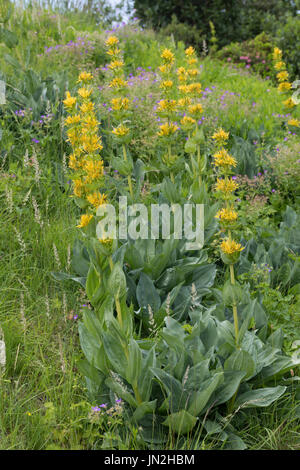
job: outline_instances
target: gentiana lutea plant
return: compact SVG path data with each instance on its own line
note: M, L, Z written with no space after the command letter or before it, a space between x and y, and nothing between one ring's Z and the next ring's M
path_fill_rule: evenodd
M237 185L231 174L236 162L227 149L229 134L221 128L212 136L215 146L212 162L217 174L217 182L210 190L216 192L222 204L216 216L225 235L221 244L221 256L224 263L229 266L229 280L222 289L221 301L218 289L213 289L216 269L214 264L203 264L208 260L205 247L192 258L190 253L179 250L179 241L167 240L159 254L155 253L155 241L144 240L135 244L97 236L96 227L100 207L108 203L108 195L101 189L105 187L104 163L100 155L102 144L92 94L91 75L83 71L79 77L80 87L75 98L68 93L64 103L69 113L66 123L72 150L69 166L73 172L74 198L84 212L78 225L84 238L84 243L76 242L73 265L80 277L76 279L84 285L92 308L85 308L82 321L79 325L80 342L85 358L78 365L86 378L89 395L96 405L100 403L115 403L115 396L123 400L128 419L142 428L147 440L170 433L185 434L197 429L205 435L207 418L217 426L222 420L222 412L238 412L240 408L268 406L284 394L287 385L279 385L279 378L300 362L282 355L282 336L279 330L270 335L259 299L253 299L247 289L243 294L235 276L234 267L244 247L233 237L237 216L234 203ZM182 87L192 87L194 91L185 93L183 88L175 106L173 67L175 59L173 52L167 49L162 52L161 80L160 85L163 95L158 111L164 120L156 138L165 140L167 150L165 159L171 163L175 150L171 137L177 132L175 112L179 103L187 105L189 123L194 127L184 129L195 143L194 173L194 178L199 186L205 184L202 176L209 159L197 151L200 140L197 120L202 112L202 107L198 100L202 85L190 79L198 76L195 53L191 48L186 51L189 69L178 68L176 75ZM111 86L115 94L111 99L113 111L113 134L122 147L124 162L128 161L126 145L130 145L130 131L126 122L129 104L124 93L126 87L118 38L110 37L106 41L112 74ZM131 197L136 193L129 169L123 174ZM149 316L151 329L144 327L141 312ZM220 309L230 305L232 313L228 320ZM225 439L232 437L231 428L222 434ZM170 164L170 181L177 180ZM141 309L135 310L136 302ZM255 330L253 322L259 325Z

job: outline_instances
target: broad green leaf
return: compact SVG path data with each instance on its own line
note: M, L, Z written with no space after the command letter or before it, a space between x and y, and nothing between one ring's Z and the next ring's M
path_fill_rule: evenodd
M73 251L72 262L71 262L73 270L77 273L82 277L86 277L88 273L90 265L90 262L88 253L82 242L81 243L78 239L74 241Z
M138 388L140 395L144 401L148 401L151 395L153 377L153 373L151 369L156 367L156 362L155 345L148 352L147 350L146 356L142 360L142 368L138 384Z
M119 263L116 263L113 267L113 268L108 281L108 288L109 292L115 296L116 298L120 298L124 296L126 293L126 278L122 268Z
M270 379L274 380L278 378L295 367L299 366L300 362L300 360L294 359L287 357L281 356L283 357L280 357L270 365L266 367L263 368L260 374L260 377L264 380L270 380Z
M237 350L224 362L224 371L238 371L245 372L245 376L243 380L248 380L246 379L252 376L255 370L255 364L251 356L247 351L241 350Z
M141 273L139 282L137 287L136 294L139 306L143 308L148 309L149 304L153 313L157 312L159 310L161 303L160 297L155 287L153 282L145 273Z
M133 421L138 422L147 414L153 414L155 411L157 401L156 399L150 402L144 402L139 405L134 412L132 418Z
M55 279L59 281L68 280L72 280L79 283L85 288L86 282L86 277L79 277L70 275L66 273L60 272L51 272L52 277Z
M126 372L126 378L127 382L131 384L132 386L136 387L139 377L141 373L142 358L142 354L140 349L137 343L134 339L131 339L128 346L128 354Z
M275 401L282 396L286 389L286 386L276 386L278 387L263 388L250 391L244 393L238 396L235 404L235 408L238 408L239 406L248 407L267 407Z
M210 373L209 370L209 365L210 361L211 360L207 359L200 362L194 366L189 369L189 371L185 386L186 386L187 389L192 390L199 389L201 385L208 377Z
M240 385L242 379L245 377L246 373L242 371L230 371L232 372L224 371L224 382L216 391L209 403L213 404L213 406L217 406L221 404L225 403L232 398L237 391Z
M225 442L225 447L223 447L227 450L244 450L248 447L247 446L243 440L237 435L232 433L231 432L228 436L228 437Z
M198 418L193 416L185 410L181 410L181 411L174 413L170 414L167 418L163 423L164 425L169 427L171 431L172 431L178 434L185 434L191 431L196 424L198 419Z
M100 297L95 294L99 293L103 292L101 288L99 292L99 289L101 285L101 280L100 273L98 273L95 267L91 263L87 277L86 284L86 292L89 299L92 305L93 305L97 302L97 298L99 298Z
M219 372L221 373L216 373L213 377L207 380L202 384L203 390L198 392L194 392L191 396L189 402L190 404L188 408L188 412L195 416L198 416L204 408L211 396L215 389L219 386L223 379L223 372Z
M168 373L161 369L157 368L151 368L152 372L156 377L162 384L164 388L167 393L169 401L169 407L171 412L176 412L182 409L186 408L188 400L188 393L183 389L182 385L178 380Z
M125 373L127 366L127 361L125 351L120 342L116 336L111 334L109 331L105 332L103 330L102 335L102 339L105 351L107 358L116 372L123 377L125 377Z

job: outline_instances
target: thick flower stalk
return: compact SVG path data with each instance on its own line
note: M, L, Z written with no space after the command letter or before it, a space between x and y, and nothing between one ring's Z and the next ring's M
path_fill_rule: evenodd
M99 123L96 117L94 108L94 104L91 100L93 89L90 83L93 78L92 74L87 72L81 72L78 79L78 85L77 96L71 96L70 92L66 92L66 98L63 102L65 107L69 114L65 120L65 124L68 128L67 132L68 140L72 147L72 153L69 158L69 166L72 171L73 189L73 196L80 207L84 208L86 212L81 215L80 223L76 226L80 228L87 227L94 216L99 205L105 204L107 200L107 196L100 191L104 180L104 164L99 153L103 147L101 138L98 134L98 129Z
M173 68L174 69L175 58L173 52L168 49L164 49L161 55L162 64L159 68L160 78L161 99L158 104L157 111L158 116L163 120L161 124L157 135L160 137L167 147L167 153L163 156L163 160L170 169L177 160L177 155L172 155L172 142L176 133L179 128L177 124L174 120L176 119L176 113L178 105L177 101L174 97L176 90ZM172 182L174 182L173 172L171 170L170 175Z
M111 101L111 105L113 120L115 126L112 131L113 136L117 143L121 145L124 160L128 163L128 159L126 145L131 141L130 129L128 126L128 122L130 103L129 98L125 95L128 91L128 84L125 79L124 68L124 63L121 50L119 46L119 39L115 36L109 36L105 43L107 50L107 54L111 60L108 66L111 75L109 85L108 85L112 92ZM127 174L128 185L131 198L133 198L133 188L131 174Z
M295 109L297 104L293 97L294 96L288 96L293 88L293 84L288 81L289 75L286 69L286 65L282 58L282 52L279 48L275 47L273 52L274 68L277 72L276 76L278 83L278 91L283 94L284 94L284 98L283 103L286 109L291 112ZM287 125L293 127L300 127L300 121L297 119L292 117L287 121Z
M242 245L233 239L232 234L237 222L238 214L235 209L234 204L235 199L234 195L234 191L239 187L231 176L231 168L236 167L237 163L234 157L223 147L227 145L229 134L222 129L220 129L213 134L212 139L215 141L216 151L213 156L213 163L216 169L218 176L215 188L218 195L223 202L224 206L217 212L216 217L219 221L222 231L226 234L220 246L222 259L224 263L229 265L230 273L230 280L232 288L232 304L236 343L238 342L238 337L239 331L237 305L235 297L235 293L234 289L236 284L234 270L234 265L238 260L240 253L243 249Z
M184 116L181 121L182 129L187 132L188 138L185 149L188 153L197 154L197 165L193 164L194 171L198 173L199 185L202 183L202 174L205 168L205 161L201 160L200 146L201 136L199 130L199 121L203 112L203 108L199 100L202 93L202 87L198 80L199 70L197 67L198 61L194 47L190 47L185 50L186 62L185 67L180 67L177 71L178 78L180 83L179 88L180 97L179 102L181 108L185 110Z

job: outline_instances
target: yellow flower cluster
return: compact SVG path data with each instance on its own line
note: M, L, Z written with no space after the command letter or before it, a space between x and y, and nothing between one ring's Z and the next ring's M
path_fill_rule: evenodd
M178 88L180 95L178 102L178 107L187 111L187 113L181 121L183 130L189 134L187 135L191 138L191 134L196 132L198 128L198 121L203 112L203 107L197 100L202 92L202 84L196 81L199 73L199 70L195 67L198 61L194 47L190 47L185 50L186 61L185 66L177 69L177 74L180 84Z
M169 137L173 135L178 129L178 126L173 123L165 123L160 126L160 130L158 133L159 136L164 137Z
M282 58L282 51L276 47L273 52L274 67L278 72L276 76L279 83L278 88L279 92L284 93L289 92L292 88L292 84L288 80L289 75L286 69L286 65ZM293 97L289 97L282 102L287 109L292 110L296 107L296 103L293 99ZM292 118L287 121L288 126L296 127L300 127L300 120Z
M108 86L116 96L111 97L111 106L113 111L114 119L123 121L128 112L130 103L128 97L124 96L128 88L128 84L124 76L124 63L119 46L119 39L115 36L109 36L105 43L107 49L107 53L111 60L108 67L112 75ZM112 133L117 137L121 137L128 134L127 132L123 132L125 127L121 124L118 128L113 129Z
M235 241L228 238L227 238L221 242L221 250L225 253L229 255L231 255L240 252L245 248L239 243L235 242Z
M288 121L288 125L295 127L300 127L300 121L297 119L293 118Z
M180 122L184 131L188 132L193 129L195 124L196 124L196 120L192 118L189 116L184 116L181 120Z
M120 124L120 125L112 130L112 132L115 136L120 137L124 137L128 135L130 131L130 129L122 124Z
M214 164L218 170L220 172L225 174L224 178L217 178L217 182L215 188L222 200L226 201L226 206L220 209L215 216L219 221L224 230L228 230L228 237L223 240L220 246L222 253L229 256L227 262L233 265L239 252L243 250L243 247L238 243L232 239L231 230L237 220L238 215L233 206L234 197L232 193L238 188L238 184L232 179L228 175L231 166L236 166L237 162L227 151L224 147L220 148L222 145L226 145L230 134L221 128L212 135L212 136L219 150L214 155Z
M215 132L212 136L213 139L220 145L224 145L227 141L229 137L229 132L225 132L222 128L219 128L219 130Z
M222 172L227 173L231 166L236 167L237 164L236 159L229 154L226 149L222 148L217 152L213 155L214 160L213 164L217 167L219 167L224 171Z
M215 217L219 219L222 223L229 224L236 221L238 216L237 212L232 208L222 208L222 209L218 211Z
M282 61L282 51L277 47L275 47L273 52L274 66L275 69L281 71L277 74L277 78L280 83L279 82L278 90L281 92L285 92L290 90L291 88L291 83L287 81L288 77L289 76L287 71L286 70L286 66L285 62Z
M104 165L103 161L99 155L99 151L103 148L101 139L98 134L98 128L99 124L94 111L94 105L90 98L92 94L93 90L90 83L93 78L92 74L88 72L81 72L77 80L81 85L77 92L77 97L71 96L70 92L66 92L66 99L62 101L69 115L65 120L65 124L68 128L67 132L68 140L71 144L73 152L70 156L69 161L69 167L74 170L73 179L73 189L74 195L82 200L81 205L87 206L87 213L81 216L80 223L76 226L80 228L86 227L90 222L98 205L105 203L106 196L99 197L100 193L99 188L103 185Z
M175 58L173 52L168 49L164 49L161 54L161 58L163 63L159 68L160 73L161 77L160 88L162 91L162 98L158 104L157 113L158 115L166 120L166 122L160 125L160 128L157 135L160 137L169 138L173 136L179 127L173 122L174 116L178 105L177 101L173 99L175 87L174 82L173 71L173 67L175 62ZM170 148L170 141L168 145ZM169 148L169 155L171 151Z
M232 194L238 187L238 185L234 180L226 178L224 179L218 178L217 180L216 187L216 191L223 193L224 198L226 198Z
M130 101L128 97L124 96L128 91L128 84L125 79L124 70L124 63L121 50L119 46L119 39L115 36L109 36L106 42L107 53L111 60L108 67L112 76L108 86L116 96L111 97L111 103L113 122L113 128L111 132L114 137L122 146L124 160L127 161L126 145L130 139L130 128L125 125L125 118L127 123L130 110ZM133 190L132 186L131 175L128 175L127 177L130 194L133 198Z

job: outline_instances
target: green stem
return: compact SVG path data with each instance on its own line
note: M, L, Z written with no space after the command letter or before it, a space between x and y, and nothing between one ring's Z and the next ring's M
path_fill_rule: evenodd
M128 184L131 197L133 200L133 191L132 184L131 175L128 175ZM127 154L125 145L123 143L122 147L123 151L124 160L127 161Z
M236 346L238 343L238 333L239 335L238 319L237 306L235 301L234 300L233 307L233 315L235 332ZM235 285L234 264L230 264L230 272L231 284L234 285Z
M172 155L171 152L171 147L172 146L168 145L168 149L169 161L171 162ZM174 177L173 172L170 172L170 176L172 183L175 183L175 181Z

